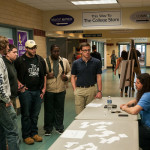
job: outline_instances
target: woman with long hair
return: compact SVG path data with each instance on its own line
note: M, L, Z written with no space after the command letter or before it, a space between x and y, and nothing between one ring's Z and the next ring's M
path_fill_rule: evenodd
M130 101L126 104L122 104L120 107L121 109L130 114L136 115L136 114L140 113L141 120L139 120L139 143L140 147L144 150L149 150L150 148L150 75L148 73L144 73L142 74L137 76L136 83L135 85L137 90L137 94L136 99Z

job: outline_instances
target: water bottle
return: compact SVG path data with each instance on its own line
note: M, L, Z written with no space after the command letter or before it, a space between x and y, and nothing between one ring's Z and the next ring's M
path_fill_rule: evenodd
M112 109L112 101L111 96L108 96L107 103L107 107L108 111L111 111Z

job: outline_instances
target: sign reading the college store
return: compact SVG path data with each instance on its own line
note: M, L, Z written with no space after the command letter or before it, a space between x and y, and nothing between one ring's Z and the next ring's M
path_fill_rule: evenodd
M84 27L89 26L116 26L121 25L121 12L119 11L103 11L101 12L83 12L83 21L82 19L83 25Z
M50 21L53 25L60 26L66 26L72 24L74 22L74 18L72 16L63 14L58 15L54 16L50 19Z

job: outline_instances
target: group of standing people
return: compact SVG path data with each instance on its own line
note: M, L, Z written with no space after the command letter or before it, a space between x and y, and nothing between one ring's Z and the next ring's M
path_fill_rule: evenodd
M81 112L85 107L85 105L91 102L95 96L97 98L102 98L101 65L101 61L90 56L90 45L87 43L82 43L80 48L82 55L80 59L73 62L72 72L68 60L59 56L60 50L59 46L55 45L51 45L51 55L44 59L40 56L36 54L37 45L34 40L30 40L26 41L25 46L26 52L21 56L17 58L17 49L14 45L10 45L8 39L0 35L0 103L0 149L6 150L6 144L8 144L9 150L19 150L19 139L17 122L16 107L16 97L18 96L20 101L21 109L21 115L22 135L23 141L27 144L34 144L34 142L42 142L42 137L38 135L38 129L37 124L42 102L44 97L44 125L45 135L51 135L54 127L59 134L63 133L64 129L63 121L64 117L64 106L67 83L71 76L71 80L75 96L75 105L77 114ZM97 91L95 84L97 83Z
M9 44L8 39L0 35L0 136L0 150L6 150L6 143L8 143L9 150L19 150L19 139L17 122L17 118L15 110L16 108L16 97L18 96L20 101L21 109L21 115L22 135L23 141L27 144L34 144L34 142L42 142L42 137L38 135L38 128L37 126L38 118L45 93L46 91L45 101L44 130L51 129L52 131L53 125L59 133L62 133L64 128L63 125L64 101L65 97L66 83L70 77L70 67L68 61L64 58L59 57L59 47L56 45L52 46L51 53L52 54L49 58L51 66L51 72L48 68L48 63L40 56L36 54L37 45L34 40L28 40L25 44L26 51L25 54L17 58L17 48L13 45ZM61 61L62 65L59 65ZM50 106L48 109L47 105Z

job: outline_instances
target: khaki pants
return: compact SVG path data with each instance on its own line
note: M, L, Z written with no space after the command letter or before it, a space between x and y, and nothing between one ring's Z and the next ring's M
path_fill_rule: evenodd
M96 95L97 90L95 86L94 86L87 88L83 88L77 87L74 92L75 98L75 106L76 114L78 114L84 109L86 105L90 103L94 98Z

